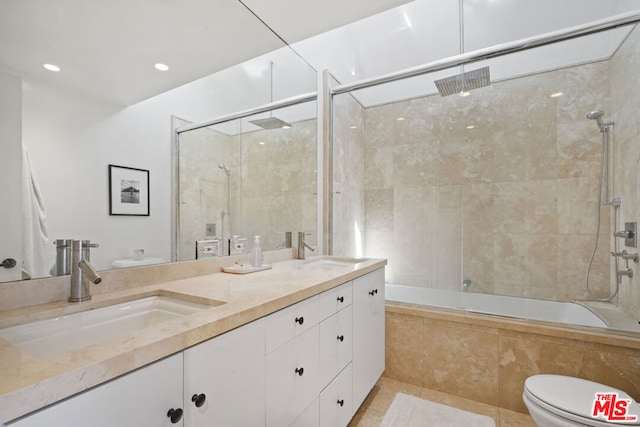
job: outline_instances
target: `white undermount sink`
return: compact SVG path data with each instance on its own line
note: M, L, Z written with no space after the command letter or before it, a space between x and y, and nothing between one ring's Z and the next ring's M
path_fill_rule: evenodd
M321 266L334 267L339 267L352 266L359 263L366 261L368 259L348 258L324 256L317 258L313 258L306 261L304 265L311 267Z
M37 358L46 358L106 341L156 325L220 305L225 302L207 299L195 302L172 293L168 295L163 294L141 297L116 304L31 322L0 329L0 337Z

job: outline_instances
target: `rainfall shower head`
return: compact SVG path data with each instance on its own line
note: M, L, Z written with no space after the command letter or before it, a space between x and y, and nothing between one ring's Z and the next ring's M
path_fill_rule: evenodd
M280 128L285 129L292 127L292 125L276 117L273 117L273 111L269 111L269 118L250 120L248 122L267 130L276 129ZM269 95L270 103L273 103L273 61L269 61Z
M249 122L264 129L273 129L282 128L286 129L291 127L292 125L276 117L270 117L266 118L253 120L250 120Z
M456 75L435 81L436 88L442 97L450 95L465 93L471 90L491 85L489 67L483 67L483 68L461 73Z
M605 130L605 125L603 122L602 118L604 115L604 111L600 109L595 109L587 114L585 118L592 120L596 120L596 122L601 132Z
M218 168L223 169L227 176L230 176L230 170L222 163L218 165Z

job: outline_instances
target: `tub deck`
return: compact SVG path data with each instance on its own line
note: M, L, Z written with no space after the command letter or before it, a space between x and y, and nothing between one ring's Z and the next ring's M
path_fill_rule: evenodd
M613 329L623 331L640 332L640 324L613 304L598 302L559 302L517 297L453 291L404 285L386 284L386 301L438 307L460 309L466 311L507 317L511 318L560 323L572 325Z

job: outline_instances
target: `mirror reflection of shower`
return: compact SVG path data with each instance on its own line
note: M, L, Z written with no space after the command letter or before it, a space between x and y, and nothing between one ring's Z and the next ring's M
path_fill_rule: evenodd
M600 234L601 222L601 206L606 205L614 208L614 230L617 230L618 210L621 204L621 200L618 196L610 200L609 191L609 139L610 127L615 123L611 121L607 122L603 121L604 111L601 109L595 109L586 114L586 118L590 120L595 120L598 127L602 135L601 154L601 164L598 189L597 206L597 225L594 246L587 270L585 281L586 291L591 298L597 301L607 302L612 300L618 294L621 277L619 273L618 257L614 255L616 275L615 290L611 295L605 298L598 298L593 295L589 286L589 278L598 247L598 242ZM614 251L612 255L618 253L618 241L614 238ZM604 189L604 201L602 201L602 195Z
M231 198L230 191L230 178L231 172L223 163L218 164L218 168L224 171L226 175L227 179L226 186L226 209L220 210L221 222L220 238L222 242L222 248L223 254L228 254L228 245L225 245L224 230L225 216L231 216L230 207L231 202L230 199Z

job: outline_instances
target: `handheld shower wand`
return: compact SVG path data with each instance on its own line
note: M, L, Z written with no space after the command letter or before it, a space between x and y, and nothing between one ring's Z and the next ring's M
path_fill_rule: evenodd
M586 118L590 120L596 120L596 124L597 124L601 132L604 132L608 130L605 124L602 119L604 115L604 111L600 109L596 109L586 114Z

